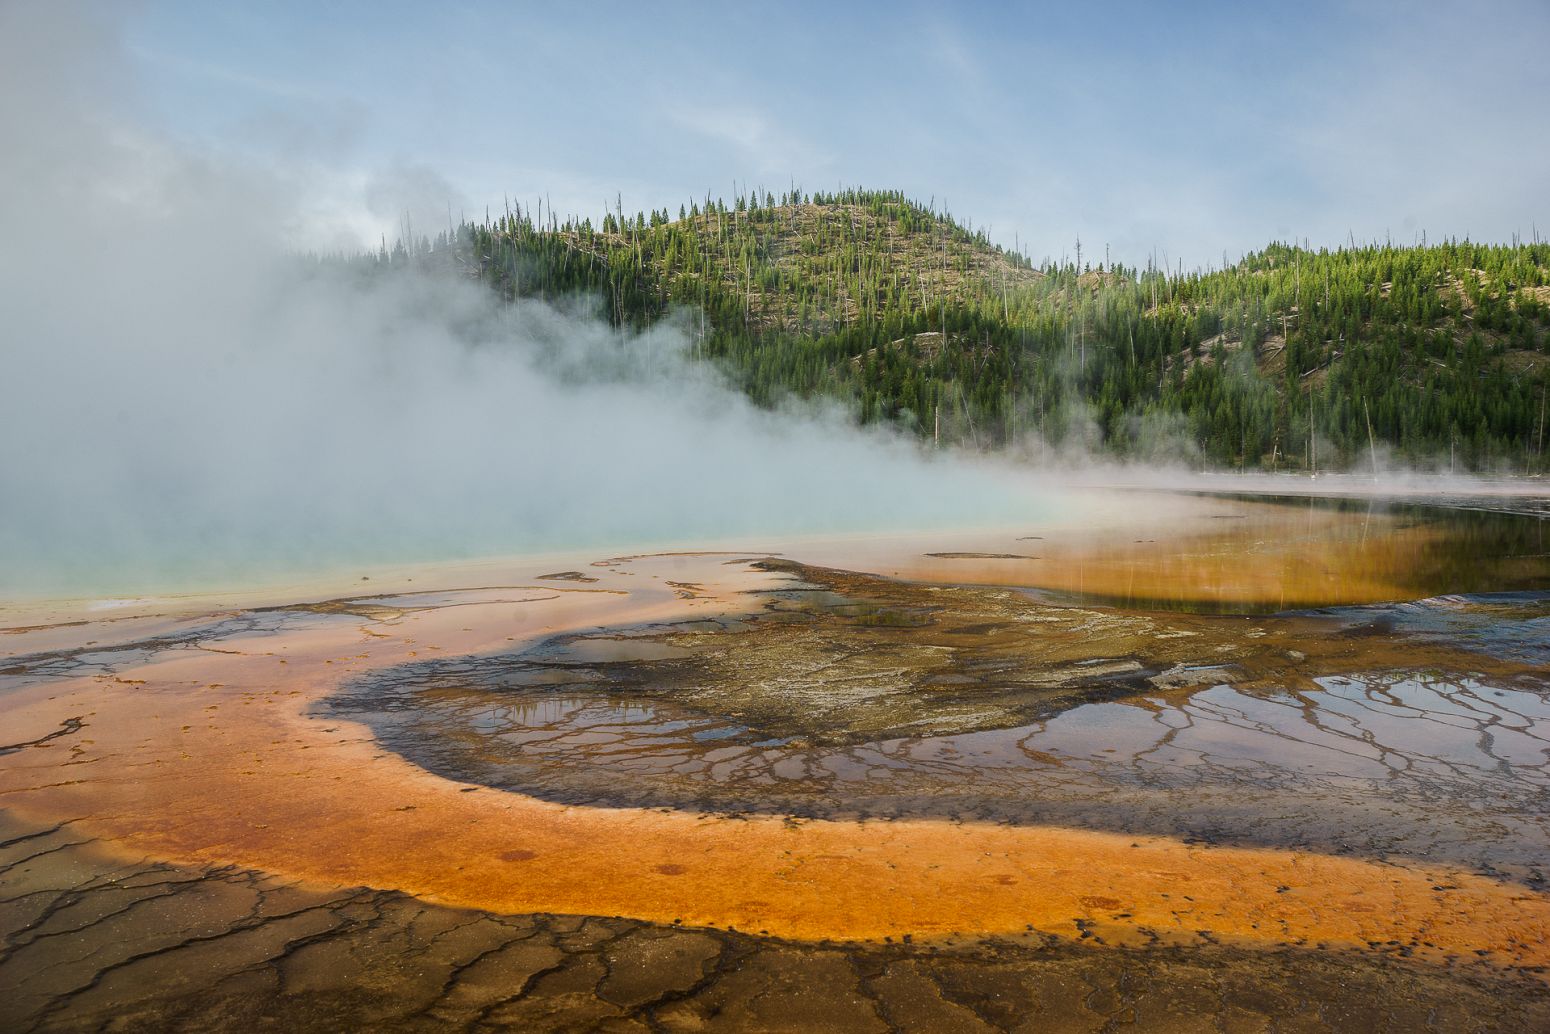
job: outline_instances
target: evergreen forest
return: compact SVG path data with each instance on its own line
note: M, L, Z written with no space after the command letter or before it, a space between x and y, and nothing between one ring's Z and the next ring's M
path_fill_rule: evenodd
M590 299L622 330L677 320L698 359L716 364L759 405L818 396L840 400L861 423L886 422L941 447L1028 452L1073 448L1127 458L1181 460L1204 466L1273 470L1362 469L1376 457L1453 470L1543 472L1550 362L1550 243L1357 244L1330 250L1275 243L1221 269L1134 268L1086 254L1079 242L1063 260L1036 263L947 215L895 192L855 190L808 194L795 189L693 201L678 209L626 214L618 205L596 225L589 219L558 218L540 204L400 241L354 261L373 268L416 264L478 279L505 298Z

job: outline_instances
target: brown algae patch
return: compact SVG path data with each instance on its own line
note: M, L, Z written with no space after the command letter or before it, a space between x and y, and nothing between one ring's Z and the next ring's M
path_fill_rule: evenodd
M385 697L412 709L415 694L471 695L475 707L536 703L559 696L610 698L628 706L664 706L736 722L745 741L792 741L833 746L1020 727L1087 703L1164 695L1182 689L1227 684L1252 693L1318 688L1317 679L1346 673L1433 670L1489 674L1507 681L1540 675L1539 665L1460 650L1443 639L1384 638L1356 617L1228 618L1053 605L1012 589L914 584L781 560L765 560L752 567L784 577L757 590L745 604L757 609L734 616L581 631L554 636L515 652L420 660L398 668L376 668L342 693L344 713L369 711Z
M947 818L1178 836L1191 842L1431 859L1545 885L1540 860L1550 848L1550 825L1538 804L1549 782L1550 703L1543 698L1542 662L1523 641L1541 627L1550 598L1430 601L1425 605L1256 618L1147 614L1049 604L1019 591L918 585L771 560L756 565L784 579L749 596L759 609L742 615L562 634L512 652L431 658L373 670L347 683L319 713L367 722L385 745L437 774L572 804L841 819ZM1483 794L1494 802L1485 811L1468 804Z

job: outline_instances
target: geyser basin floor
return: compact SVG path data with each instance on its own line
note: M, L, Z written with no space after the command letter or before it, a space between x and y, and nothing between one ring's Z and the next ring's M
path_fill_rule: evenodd
M1543 668L1476 634L1472 652L1418 633L1398 651L1384 621L1344 614L1263 621L1065 608L1100 635L1092 656L1023 657L1040 694L981 687L984 721L955 703L912 733L897 716L930 717L932 694L907 674L928 669L942 686L1020 655L964 601L922 614L896 600L857 609L852 585L791 623L785 658L859 642L834 706L872 732L835 741L770 713L727 717L799 751L867 751L887 756L909 785L888 822L844 818L868 793L821 789L816 819L790 819L779 805L802 772L791 766L746 784L750 817L665 808L578 807L433 773L385 747L366 727L328 709L379 674L436 659L583 646L585 664L669 665L727 644L790 583L790 570L760 570L748 555L642 557L576 567L597 582L539 578L571 568L504 571L497 587L406 595L170 622L145 640L142 629L93 622L6 635L6 745L0 745L0 802L11 813L0 982L32 990L4 999L14 1026L75 1026L129 1001L154 1011L176 995L188 1026L288 1010L405 1024L447 1016L496 1022L531 1007L579 1027L612 1015L667 1025L802 1026L800 1015L755 1015L783 987L806 983L816 1016L838 1028L858 1014L897 1026L1010 1025L1044 1007L1049 1029L1094 1029L1111 1020L1174 1005L1216 1018L1341 1020L1341 1009L1392 1013L1410 1000L1508 1028L1543 1025L1550 949L1550 905L1528 860L1544 841ZM567 749L595 779L671 791L681 778L712 799L724 788L705 756L715 742L713 698L663 688L651 705L685 711L643 726L646 738L690 731L678 768L633 739L632 722L568 732ZM1358 845L1277 820L1280 782L1298 774L1296 750L1315 760L1303 808L1340 792L1380 810L1391 787L1373 765L1400 772L1396 830L1443 818L1443 832ZM1184 842L1153 807L1154 825L1128 823L1126 794L1164 796L1174 771L1224 800L1235 785L1253 789L1218 845ZM931 797L934 774L939 797L1050 798L1050 812L1009 815L1012 825L952 821ZM907 629L965 639L964 656L931 663L889 655L880 636ZM1135 722L1077 720L1115 706L1175 716L1185 723L1149 746ZM1004 752L957 738L1014 734L1038 763L1004 766ZM1394 669L1399 654L1438 673L1383 689L1363 680ZM1013 552L947 536L907 553ZM1401 522L1355 515L1379 551ZM1281 628L1344 627L1325 650ZM906 702L877 708L881 671L892 671ZM1105 784L1122 805L1074 829L1084 799L1100 812ZM385 976L406 957L441 990ZM493 729L446 727L482 751ZM1471 838L1487 842L1483 855L1431 847ZM1261 996L1246 998L1226 967L1254 976ZM1001 992L1031 1003L1017 1016L997 1012ZM1150 785L1124 774L1139 763L1165 774ZM751 655L715 670L749 673L763 661ZM1084 659L1104 661L1090 686L1075 671ZM394 987L368 1008L360 986ZM545 664L563 677L576 672L551 651ZM1326 752L1343 737L1376 749ZM504 918L558 915L627 917L619 920ZM1253 567L1266 551L1246 548L1239 565ZM615 972L638 982L629 992L609 984ZM1061 619L1038 600L1027 614ZM1367 575L1353 602L1374 598ZM1483 730L1499 747L1470 748Z
M434 657L369 672L348 682L320 713L365 721L385 745L438 774L566 803L832 818L943 818L1154 833L1206 842L1445 860L1542 884L1541 860L1550 855L1550 818L1540 805L1549 783L1550 711L1538 659L1523 641L1550 623L1550 595L1473 598L1252 619L1133 613L1042 603L1013 590L915 585L777 561L756 564L788 576L758 595L755 615L558 635L524 649L479 657ZM1373 635L1373 626L1401 620L1416 634ZM1487 811L1466 804L1483 793L1494 799Z

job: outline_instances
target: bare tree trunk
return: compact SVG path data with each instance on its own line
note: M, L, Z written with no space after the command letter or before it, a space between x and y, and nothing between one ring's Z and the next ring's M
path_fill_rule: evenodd
M1546 411L1547 391L1550 391L1550 385L1542 386L1541 405L1535 452L1536 466L1539 470L1543 471L1543 452Z
M1370 418L1370 412L1368 409L1367 400L1363 397L1364 415L1368 431L1374 478L1377 480L1378 476L1378 466L1376 453L1375 438Z

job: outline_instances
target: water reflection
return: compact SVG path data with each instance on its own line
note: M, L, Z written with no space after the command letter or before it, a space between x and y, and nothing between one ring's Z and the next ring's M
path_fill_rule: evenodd
M1550 852L1550 702L1543 689L1416 672L1319 678L1314 688L1263 694L1223 685L1079 706L1046 720L1019 727L831 746L789 738L765 738L734 720L665 704L565 694L496 702L478 690L438 702L434 720L396 730L396 745L428 765L469 778L569 802L880 817L935 814L1020 823L1050 822L1379 856L1394 854L1458 860L1537 883L1539 861Z
M1099 521L1091 528L1050 530L1036 537L1011 534L954 540L962 548L900 557L861 544L844 556L833 553L811 559L844 567L927 581L1027 587L1056 591L1079 603L1198 613L1269 613L1296 608L1412 600L1447 594L1550 589L1550 519L1543 513L1419 505L1415 502L1377 499L1277 499L1214 496L1197 498L1182 507L1175 497L1158 498L1159 513L1151 523ZM1147 496L1126 495L1127 507L1146 506Z
M836 817L948 816L980 821L1064 825L1327 852L1458 861L1541 886L1550 837L1550 594L1544 521L1535 515L1299 501L1278 506L1217 499L1207 529L1160 544L1056 536L1012 549L933 550L928 563L1004 577L1007 564L1063 595L911 583L792 563L764 562L790 581L762 594L762 611L740 618L559 637L509 657L458 658L375 673L330 705L369 722L388 745L436 772L564 802ZM1273 601L1327 597L1342 605L1248 617L1176 612L1263 609ZM1080 605L1096 596L1146 602L1146 608ZM1350 600L1403 593L1393 602L1351 605Z

